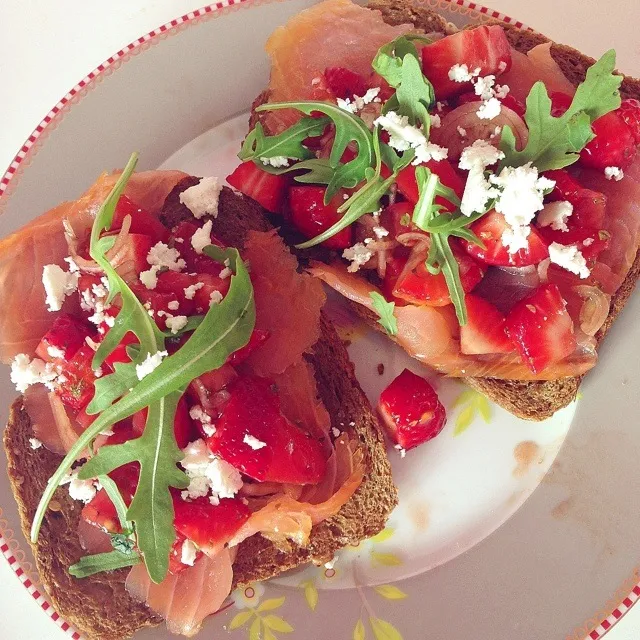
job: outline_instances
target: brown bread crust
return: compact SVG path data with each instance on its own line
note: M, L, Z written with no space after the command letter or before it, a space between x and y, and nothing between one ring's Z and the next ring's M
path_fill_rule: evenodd
M336 550L378 533L384 526L389 514L397 503L397 495L378 422L356 379L344 345L324 315L321 320L321 338L307 357L314 366L319 394L331 417L332 427L352 433L362 443L366 472L363 483L338 514L313 528L308 547L293 545L281 551L259 534L241 543L234 567L234 585L265 579L309 561L320 564L331 559ZM76 532L82 505L70 498L65 487L57 490L54 499L55 510L49 509L43 523L38 543L32 546L40 578L60 614L90 639L117 640L130 637L137 629L161 623L162 619L129 596L124 587L128 569L102 574L79 580L69 575L67 569L84 555ZM23 532L27 540L37 505L49 479L63 458L43 448L32 450L29 440L33 435L29 416L19 398L13 403L4 436L10 482L18 504ZM225 188L221 193L218 218L213 220L213 233L227 244L242 247L248 229L264 230L272 229L259 205ZM198 178L185 178L168 197L161 217L169 227L192 215L178 201L181 191L198 182Z

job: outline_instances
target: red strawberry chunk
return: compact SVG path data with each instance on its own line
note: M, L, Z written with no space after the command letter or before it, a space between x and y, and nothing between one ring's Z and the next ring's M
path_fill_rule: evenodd
M464 62L472 73L478 67L481 76L498 75L508 70L511 65L511 49L502 27L495 25L491 26L482 26L467 30L462 30L422 48L422 63L424 75L433 83L437 99L442 100L468 90L469 82L453 82L449 77L449 71L455 65Z
M46 361L59 360L70 360L85 343L87 337L95 337L95 329L79 319L69 314L63 313L56 318L52 327L44 336L36 348L36 355Z
M580 160L583 165L597 169L603 170L607 167L625 168L634 160L637 150L633 131L617 110L602 116L593 122L592 129L595 136L580 152Z
M169 560L169 568L168 570L171 575L175 575L181 572L190 565L182 562L183 556L183 545L187 542L187 538L176 531L176 538L170 551ZM203 556L202 551L196 550L193 562L194 564Z
M532 293L517 303L508 314L506 322L507 332L514 342L524 361L534 373L540 373L546 366L561 361L575 350L576 344L572 319L566 309L566 305L556 284L546 284L539 287Z
M423 378L406 369L380 394L378 410L389 438L404 450L409 450L437 436L442 430L446 422L446 414L445 409L432 386Z
M465 301L467 312L467 324L460 327L460 341L462 354L473 354L510 353L516 349L506 332L505 316L492 304L480 297L472 294L465 294Z
M431 160L423 165L438 176L443 185L451 189L461 198L464 191L464 182L448 160L436 161ZM417 182L415 175L416 167L411 165L400 171L397 180L398 189L407 200L415 205L419 197L419 192ZM451 212L454 208L452 204L440 196L436 196L435 202Z
M550 97L549 95L552 104L551 111L551 115L554 117L559 117L563 115L569 108L572 102L573 97L565 93L555 91L557 92L551 92Z
M247 344L233 353L228 360L230 364L235 366L240 364L243 362L257 349L269 338L270 334L269 330L258 329L254 329Z
M192 244L192 238L194 234L202 225L189 221L181 221L174 230L173 235L176 248L186 263L186 272L208 273L216 276L224 267L220 264L205 254L198 254ZM211 233L211 244L224 248L224 244Z
M291 219L296 228L307 238L312 238L325 231L341 219L342 215L338 211L338 207L345 202L340 193L335 196L328 205L324 204L325 187L313 186L294 186L289 189L289 203ZM353 244L352 226L349 226L322 243L325 247L338 250L347 248Z
M640 144L640 101L636 99L625 99L622 102L618 110L620 116L630 129L636 143L636 144Z
M359 96L363 96L367 90L367 85L365 79L359 74L343 67L328 67L324 74L327 85L335 97L344 99L353 97L354 95Z
M207 441L211 450L245 474L256 480L297 484L315 484L324 479L326 463L321 444L283 416L280 410L280 400L268 380L256 377L244 377L238 379L227 387L229 398L215 424L216 431ZM254 439L254 447L244 441L249 437Z
M153 244L160 241L167 242L169 235L168 229L153 215L130 200L126 195L122 195L119 200L116 206L110 231L117 230L121 228L124 219L128 214L131 218L131 222L130 231L135 234L141 234L146 235L153 239Z
M227 178L227 182L237 190L256 201L264 208L273 213L281 212L287 185L289 181L286 175L273 175L261 169L252 161L246 161L239 165Z

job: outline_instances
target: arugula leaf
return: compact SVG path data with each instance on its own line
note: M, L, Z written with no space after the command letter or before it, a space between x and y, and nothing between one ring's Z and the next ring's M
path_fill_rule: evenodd
M530 162L541 171L563 168L577 161L581 150L593 137L590 124L601 116L618 108L621 102L619 88L622 81L622 76L612 74L615 67L615 50L610 50L588 69L585 81L578 86L570 107L561 117L551 117L551 102L543 83L538 82L533 86L526 101L525 121L529 130L528 142L523 150L517 151L514 133L509 126L505 126L502 133L500 148L506 154L499 167L520 166Z
M383 46L379 49L372 63L374 71L384 78L392 87L396 88L402 81L402 71L403 61L406 56L410 55L419 61L420 57L417 49L413 43L415 41L425 44L431 44L432 40L425 36L408 34L399 37Z
M319 118L305 117L281 133L273 136L265 136L263 126L258 122L254 128L245 138L238 156L243 161L252 160L264 170L273 173L278 169L262 162L262 158L285 157L291 159L305 160L314 157L312 152L303 145L304 140L309 137L322 135L326 126L330 122L328 118Z
M330 166L335 170L327 186L324 201L327 205L340 188L353 188L365 178L365 171L373 165L374 159L372 133L360 118L334 104L322 102L304 101L306 102L273 103L263 104L256 111L276 110L293 108L308 115L315 111L323 113L329 117L335 126L335 136L329 160ZM343 165L340 161L342 156L347 147L352 142L356 142L358 149L357 157Z
M98 479L114 506L116 510L122 530L127 534L133 532L133 524L127 520L127 507L115 482L107 475L100 475Z
M373 307L380 317L377 322L385 329L388 335L394 336L398 333L397 321L394 315L395 302L387 302L381 294L377 292L370 292Z
M131 554L135 549L134 543L127 535L123 534L113 534L110 536L112 545L115 550L125 554Z
M308 172L303 174L294 176L294 180L301 183L322 184L329 184L334 174L334 169L328 159L322 158L314 158L302 161L288 167L282 168L271 168L270 173L279 175L296 171L306 170Z
M71 575L77 578L84 578L101 572L114 570L133 566L139 563L141 559L137 553L123 553L115 549L114 551L86 556L82 558L68 570Z

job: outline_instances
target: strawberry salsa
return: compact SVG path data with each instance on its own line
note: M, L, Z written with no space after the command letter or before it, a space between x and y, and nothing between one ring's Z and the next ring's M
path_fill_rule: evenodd
M435 39L408 33L379 48L368 75L340 65L317 69L311 86L297 86L299 101L269 102L255 109L258 119L238 154L243 163L227 178L230 184L285 220L298 234L298 248L324 247L311 271L343 294L378 314L384 329L412 354L443 373L522 379L548 379L582 374L596 363L595 336L609 313L610 301L631 267L638 244L638 226L634 213L616 206L626 183L635 190L637 146L640 142L640 101L620 98L621 76L613 74L615 56L612 50L595 63L577 89L566 80L544 44L525 54L513 50L501 26L482 26ZM275 34L267 47L275 61L284 50L288 25L277 37L284 39L281 52ZM418 345L406 326L422 335L426 339ZM303 61L307 75L314 61ZM336 25L343 9L336 4Z
M79 533L89 554L69 569L76 578L144 562L150 579L157 584L196 567L204 556L231 567L237 544L258 531L280 545L288 538L304 545L312 525L336 513L358 487L362 478L361 458L346 433L329 437L330 419L317 394L313 369L300 358L318 337L320 308L325 300L319 282L295 271L294 260L275 233L249 232L244 253L252 265L251 277L237 250L227 247L212 232L220 186L206 178L179 194L189 217L170 229L122 193L136 163L133 158L99 210L89 236L68 238L70 254L65 265L44 265L43 280L49 310L57 315L35 349L35 357L20 353L13 361L11 377L27 403L41 397L52 415L31 441L33 449L43 446L66 457L51 480L34 519L33 537L35 541L49 501L58 484L67 484L71 497L84 502ZM264 281L275 276L308 298L302 321L316 324L294 338L264 318ZM281 300L280 310L295 315L292 296ZM230 581L220 601L199 618L215 611L229 593ZM276 369L268 349L275 349L281 356Z

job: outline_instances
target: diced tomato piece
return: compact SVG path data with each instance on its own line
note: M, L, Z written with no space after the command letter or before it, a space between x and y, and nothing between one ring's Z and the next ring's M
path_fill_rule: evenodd
M131 222L130 231L133 233L146 235L150 237L154 240L154 244L160 241L167 242L169 237L169 230L161 223L159 219L130 200L126 195L122 195L117 203L114 214L111 231L121 229L123 220L127 215L131 216Z
M325 187L313 186L294 186L289 189L289 203L291 219L296 228L308 238L313 238L328 229L342 218L337 209L344 201L341 194L337 194L328 205L324 205ZM321 244L325 247L338 250L347 248L353 244L353 231L350 225Z
M554 91L549 96L552 104L551 111L551 115L554 117L560 117L568 110L572 102L573 97L562 92Z
M246 161L239 165L227 178L227 182L237 190L256 201L263 207L269 211L275 213L281 213L289 180L286 175L274 175L262 170L252 161Z
M406 369L394 379L380 395L378 406L378 410L389 438L403 449L408 450L436 437L442 430L446 422L446 411L432 386L423 378Z
M398 277L392 290L394 296L412 304L434 306L443 306L451 304L449 290L444 275L440 273L436 275L429 273L425 266L424 261L420 261L409 273ZM460 250L454 245L453 252L459 266L461 283L465 292L471 291L483 278L485 269L471 257ZM397 269L390 269L387 278L393 278Z
M61 360L68 360L72 358L80 347L84 345L87 337L95 336L95 329L79 319L69 314L63 313L56 318L52 327L44 336L36 348L36 355L46 361Z
M505 230L509 228L503 215L494 210L473 223L470 228L484 242L485 248L466 241L462 241L468 253L478 260L489 265L522 267L537 264L548 256L548 244L534 227L530 228L528 239L528 247L511 254L503 243L502 236Z
M602 116L593 122L591 127L595 137L580 151L580 160L583 165L597 169L603 170L607 167L627 168L633 161L637 152L637 144L632 130L617 110Z
M223 297L226 296L230 286L230 276L223 279L217 276L205 273L198 274L197 281L204 285L196 291L193 300L195 307L197 313L201 314L207 312L211 304L211 297L214 292L219 292Z
M95 351L88 345L84 343L71 359L62 365L62 382L58 381L58 387L56 391L65 405L77 410L83 409L90 401L94 393L95 373L91 366Z
M214 505L205 497L188 502L181 499L174 499L174 525L177 532L193 542L205 552L215 553L223 545L230 540L251 515L251 511L240 499L232 498L221 499L218 505Z
M532 293L517 303L508 314L506 322L507 331L525 362L533 373L540 373L547 365L561 361L575 350L576 344L572 319L566 309L566 305L557 286L553 284L546 284L539 287Z
M630 129L635 140L636 144L640 144L640 101L636 99L623 99L618 111L620 116Z
M449 71L456 64L465 63L470 71L480 69L480 76L497 75L509 70L511 63L511 47L501 26L481 26L471 29L460 31L426 46L422 50L422 65L424 74L434 86L436 97L441 100L463 92L469 87L469 82L453 82L449 77Z
M414 204L410 202L397 202L383 209L380 218L382 227L389 231L390 236L394 238L401 234L411 231L411 219L413 212Z
M464 191L464 182L448 160L435 161L432 160L422 165L425 166L438 176L443 185L450 188L461 198ZM415 175L416 167L411 164L399 173L397 180L398 189L409 202L416 204L419 197L418 187ZM443 198L438 195L435 201L446 209L451 211L454 209L453 205Z
M216 432L206 441L212 451L250 477L261 482L266 481L300 484L314 484L323 480L326 470L326 462L320 442L308 435L282 415L280 408L280 400L267 379L254 377L244 377L238 379L226 388L230 398L222 408L220 417L215 423ZM265 445L254 448L244 441L250 436Z
M335 97L344 99L353 97L354 95L359 96L363 96L367 90L367 84L364 78L359 74L343 67L327 67L324 73L325 80L329 88Z
M228 362L232 365L238 365L242 363L269 338L270 334L269 330L258 329L254 329L247 344L243 347L236 351L229 357Z
M515 346L506 333L505 316L492 304L480 297L472 294L465 294L465 302L467 313L467 324L460 326L460 341L462 354L473 354L509 353L515 350Z

